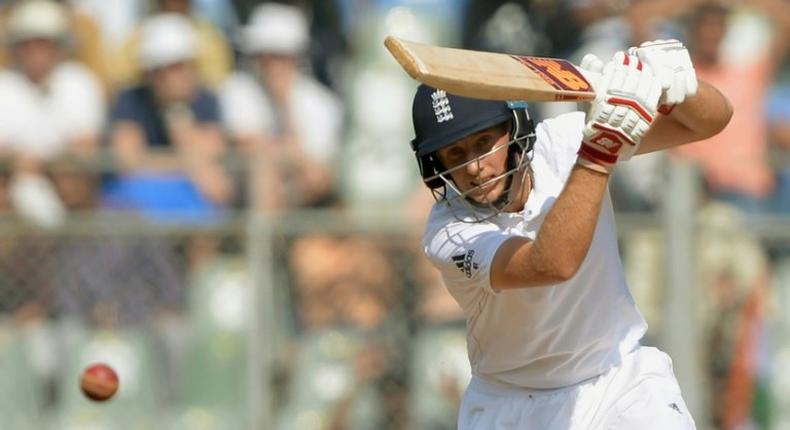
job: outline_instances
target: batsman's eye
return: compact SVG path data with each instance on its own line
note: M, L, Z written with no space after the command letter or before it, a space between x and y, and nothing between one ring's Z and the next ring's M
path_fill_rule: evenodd
M490 151L493 147L493 146L496 141L493 137L489 136L484 136L475 141L475 146L478 153L486 153Z
M465 152L460 148L456 147L452 147L447 150L442 154L443 162L449 167L453 167L458 165L464 162L466 157Z

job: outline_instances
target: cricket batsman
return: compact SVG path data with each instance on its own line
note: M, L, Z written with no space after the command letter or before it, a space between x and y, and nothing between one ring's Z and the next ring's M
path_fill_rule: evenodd
M589 54L580 65L589 73L597 95L586 111L564 114L533 125L524 103L489 101L460 97L423 85L417 89L412 110L415 139L411 142L424 182L436 196L423 239L424 252L441 272L448 290L465 312L469 358L473 375L461 403L458 420L459 430L554 429L695 429L695 424L683 399L668 355L656 348L639 345L647 326L629 291L620 262L613 209L607 189L608 180L617 163L636 155L661 150L706 138L720 132L729 121L733 108L719 91L703 81L698 82L686 48L677 40L658 40L616 54L607 64Z

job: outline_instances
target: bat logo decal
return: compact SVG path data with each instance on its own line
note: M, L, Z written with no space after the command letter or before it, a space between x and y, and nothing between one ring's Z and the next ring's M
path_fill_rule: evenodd
M522 56L511 56L536 73L546 82L556 89L560 90L583 91L592 91L592 86L576 68L573 64L565 60L549 58Z

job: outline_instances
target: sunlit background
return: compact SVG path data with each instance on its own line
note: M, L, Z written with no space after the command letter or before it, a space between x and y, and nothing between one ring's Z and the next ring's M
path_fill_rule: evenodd
M286 3L243 0L1 0L0 91L0 430L168 429L454 430L458 401L470 377L462 315L421 253L420 238L432 197L421 183L411 149L411 100L416 86L382 47L386 34L446 46L579 60L588 51L607 59L615 52L651 39L679 38L689 46L699 76L720 88L736 107L732 122L721 136L668 153L638 157L618 167L610 188L617 212L623 261L633 294L651 326L644 342L669 351L686 399L701 429L790 429L790 217L790 4L785 0L747 0L713 3L697 0L317 0ZM79 371L92 362L105 362L117 369L121 382L119 393L107 403L92 403L78 391ZM570 102L531 105L530 111L537 120L578 108Z

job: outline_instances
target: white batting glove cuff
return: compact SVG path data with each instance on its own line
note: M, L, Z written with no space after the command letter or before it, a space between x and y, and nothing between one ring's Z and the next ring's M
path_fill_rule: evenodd
M648 65L641 63L637 57L618 52L611 61L605 66L599 82L596 99L592 102L583 131L583 141L579 152L580 162L583 166L605 173L610 173L616 163L621 160L628 160L637 150L642 138L652 124L661 92L661 86Z
M670 107L683 102L686 98L695 94L698 86L695 70L691 61L688 51L680 41L674 39L664 40L659 39L642 43L639 47L632 47L627 51L631 55L635 55L644 63L650 66L661 84L663 92L661 101L662 111L671 109Z

